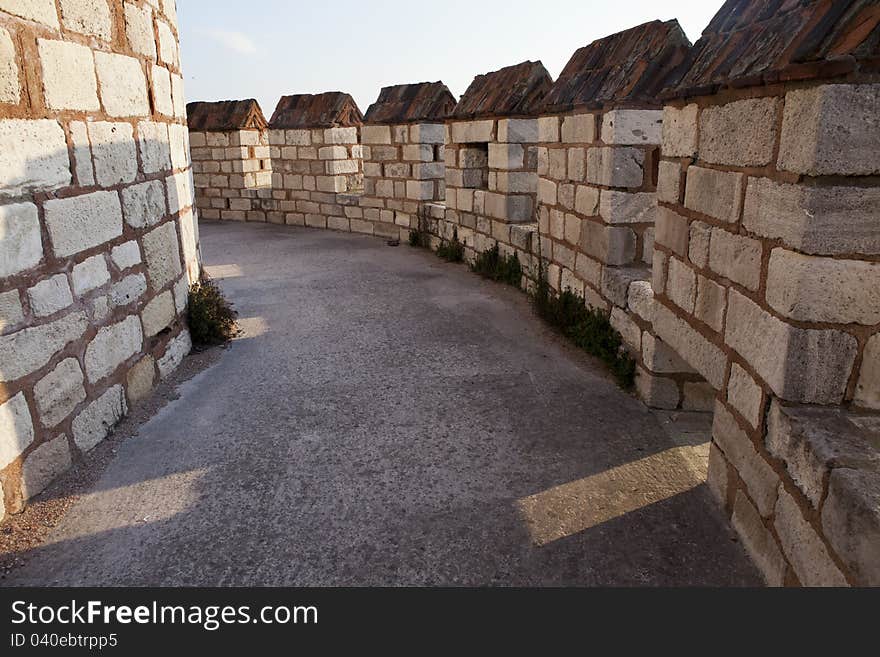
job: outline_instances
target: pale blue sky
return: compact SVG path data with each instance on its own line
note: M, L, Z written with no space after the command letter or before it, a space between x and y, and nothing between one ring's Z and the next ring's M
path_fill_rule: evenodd
M443 80L458 98L475 75L527 60L541 60L555 79L576 49L596 39L651 20L677 18L692 42L697 39L723 0L536 0L394 0L374 1L332 0L300 2L280 0L177 0L187 101L257 98L268 120L280 95L340 90L352 93L363 112L375 100L382 85Z

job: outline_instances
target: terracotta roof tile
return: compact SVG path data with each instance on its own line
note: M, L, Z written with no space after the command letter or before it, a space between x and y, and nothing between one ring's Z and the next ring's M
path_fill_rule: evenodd
M195 131L233 131L243 129L265 129L268 125L259 105L255 99L245 100L232 100L212 102L192 102L187 105L187 120L189 129Z
M504 68L497 71L475 77L453 111L452 118L465 119L492 116L525 116L536 115L546 94L552 85L552 79L541 62L527 62Z
M683 77L663 95L670 97L713 93L723 86L741 87L791 80L819 79L838 76L860 70L876 71L880 62L880 4L875 0L728 0L715 16L689 54Z
M545 98L544 107L547 112L560 112L576 109L595 109L610 105L659 105L658 95L675 77L688 52L690 43L676 20L664 22L653 21L598 40L576 51Z
M385 87L381 90L378 100L368 108L364 118L366 123L387 124L398 124L430 120L442 122L449 116L456 104L456 99L443 82L407 84Z
M284 96L280 99L269 123L270 128L285 128L292 129L342 127L360 126L363 121L363 116L352 96L342 92L328 92L319 94L308 94Z

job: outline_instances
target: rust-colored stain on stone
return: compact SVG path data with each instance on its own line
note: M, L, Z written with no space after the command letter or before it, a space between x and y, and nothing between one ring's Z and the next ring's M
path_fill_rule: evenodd
M450 116L456 104L456 99L443 82L438 81L383 87L377 100L368 108L364 119L366 123L381 124L397 124L424 121L436 121L441 122Z
M452 117L458 119L467 119L491 116L530 116L539 114L543 100L553 83L552 79L541 62L532 62L528 61L476 77L472 82L454 109Z
M653 21L598 40L576 51L547 95L544 108L548 112L562 112L577 109L597 109L609 105L659 106L658 93L674 81L691 45L676 19L664 22Z
M272 129L295 129L343 127L361 126L363 122L363 115L351 95L341 92L326 92L319 94L306 94L283 96L278 103L269 124Z
M231 100L212 102L192 102L187 104L187 119L189 130L194 131L219 132L247 129L265 129L268 124L258 103L254 98L244 100Z
M715 93L722 86L741 87L795 80L804 80L834 77L861 71L875 73L880 70L880 4L875 0L728 0L715 16L689 54L684 75L664 96L669 97Z

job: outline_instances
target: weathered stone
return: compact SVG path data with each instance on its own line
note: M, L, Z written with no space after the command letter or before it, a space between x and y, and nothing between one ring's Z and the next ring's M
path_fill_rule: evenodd
M107 187L122 183L133 182L137 174L136 143L134 139L131 124L119 122L99 122L88 122L88 129L92 147L96 178L99 185Z
M658 303L655 307L655 316L654 329L658 336L680 355L716 389L720 389L724 383L726 364L726 358L723 352L699 333L684 320L673 313L663 304Z
M657 198L661 201L671 203L679 203L681 184L681 167L677 162L661 161L659 164L657 190Z
M657 208L656 221L655 243L668 248L682 257L687 257L689 248L689 224L686 218L667 208L661 206Z
M179 67L178 43L177 39L170 27L165 21L157 20L158 48L160 61L175 67Z
M746 485L750 496L754 501L762 516L767 517L771 515L777 499L777 490L779 483L779 477L772 468L758 452L746 433L741 429L734 418L722 403L716 402L712 433L713 438Z
M176 280L182 273L177 234L174 222L167 222L142 237L142 244L147 267L147 272L154 289L159 290L172 281Z
M753 291L757 291L760 284L761 270L762 246L759 241L739 235L734 234L720 228L716 228L712 230L709 255L709 267L716 273Z
M605 144L626 145L658 145L661 141L663 114L662 110L636 110L618 109L607 112L602 119L601 139Z
M596 216L599 208L600 194L600 189L586 185L578 185L576 189L575 208L578 213L584 216Z
M772 161L777 131L778 116L782 101L774 97L766 97L741 100L704 109L700 116L700 159L708 163L738 166L765 166Z
M74 291L77 296L81 296L104 285L110 280L110 275L103 254L98 254L87 259L81 263L74 266L72 274L73 286Z
M97 81L92 50L85 46L71 42L45 39L37 39L39 56L42 69L43 88L46 105L51 109L68 110L96 111L100 109L97 91Z
M156 65L151 65L151 71L152 93L155 110L159 113L168 116L173 116L174 112L173 97L171 85L171 76L169 70L164 67Z
M847 413L839 409L808 407L784 407L774 400L770 407L765 443L769 452L784 463L794 482L817 510L824 494L824 483L833 468L867 469L880 471L880 435L872 436L850 421Z
M560 141L560 117L552 116L547 117L540 117L537 119L538 123L539 141L547 143L554 143Z
M164 354L157 363L161 379L167 378L180 364L192 348L192 344L189 332L184 330L170 341L167 346Z
M146 355L131 368L128 373L126 379L126 384L129 402L132 404L136 403L148 397L151 393L155 377L155 361L152 356Z
M90 186L95 184L94 168L93 164L90 144L88 136L88 125L84 122L73 121L69 125L69 129L74 148L74 156L76 179L77 183L81 186Z
M610 317L610 322L613 328L621 334L624 344L637 354L641 352L641 330L637 324L627 315L626 311L619 307L615 306L612 310Z
M189 167L188 131L186 125L174 124L169 124L168 128L169 138L169 144L172 167L176 169L183 169Z
M72 178L65 134L60 124L54 120L2 119L0 123L0 196L17 196L23 193L53 189L70 183Z
M80 311L49 323L31 327L0 337L0 382L13 381L36 371L48 363L54 355L70 342L80 338L86 330L88 323L86 315Z
M139 300L147 290L146 279L143 274L132 274L115 283L114 283L110 290L109 297L110 302L115 307L119 307L131 304Z
M73 421L72 426L75 443L80 450L87 452L99 444L112 430L124 416L128 412L122 385L115 385L84 409Z
M656 195L652 193L635 193L616 190L601 190L600 214L605 221L610 224L629 224L646 223L653 224L655 221L657 205Z
M495 169L519 169L523 168L524 158L524 150L522 146L518 144L500 144L490 143L488 153L488 167Z
M635 280L629 286L627 296L627 308L638 316L650 323L653 322L654 312L654 296L652 287L650 281L642 280Z
M671 106L664 107L663 114L662 133L661 142L663 155L671 157L691 157L696 153L697 135L697 123L698 107L694 103L679 109Z
M877 549L880 544L880 475L876 470L870 471L840 468L833 471L830 477L827 496L821 516L822 528L827 539L839 557L850 570L860 586L880 586L880 554Z
M792 326L772 316L746 297L731 288L729 295L725 337L725 342L745 359L779 397L791 401L825 404L841 403L857 352L857 343L854 337L840 331L803 329Z
M492 120L457 122L451 124L452 141L459 144L470 143L488 142L492 141L495 124Z
M880 232L876 228L876 217L880 211L880 187L811 186L780 183L764 178L749 178L743 215L743 224L749 230L761 236L782 239L788 246L811 254L830 255L850 253L869 254L880 254Z
M420 144L439 144L441 145L445 143L445 126L442 124L415 124L410 127L410 140L415 143Z
M729 483L729 475L727 463L722 453L715 442L711 442L710 445L708 465L707 482L709 488L718 503L727 511L727 506ZM754 517L758 513L754 510Z
M716 398L716 393L712 386L704 382L685 382L683 386L682 409L700 412L712 412Z
M111 258L115 266L121 271L141 263L141 258L140 249L137 242L133 240L115 247L111 251Z
M854 400L857 404L866 408L880 409L880 334L874 334L868 341L864 351L857 385Z
M785 578L786 562L774 538L764 525L758 512L742 491L737 490L733 514L731 522L741 538L744 547L749 555L763 575L768 585L772 587L783 587Z
M638 396L646 405L652 408L671 410L678 408L680 401L680 392L674 380L668 378L655 376L641 367L637 367L635 384Z
M880 264L853 260L845 260L808 256L777 248L771 252L768 275L766 297L771 307L784 316L800 321L872 325L880 323Z
M696 371L685 362L678 354L661 340L646 331L642 338L642 358L646 367L653 372L660 373L690 373Z
M636 242L635 233L629 228L616 226L612 227L593 221L583 221L581 228L581 238L580 247L587 254L598 259L605 264L616 266L625 265L634 262L636 251Z
M690 166L687 171L687 180L684 206L688 208L725 222L734 223L738 221L742 203L741 199L744 177L742 173L720 171L694 166Z
M94 383L111 374L124 362L143 348L143 336L141 323L136 315L130 315L124 319L107 327L101 328L86 349L84 362L87 375L90 381Z
M880 84L853 85L847 84L834 84L805 89L792 90L786 94L778 164L779 168L811 176L824 175L870 175L880 173Z
M147 116L150 112L146 80L139 59L113 53L95 52L95 61L101 92L101 99L107 114L114 117Z
M57 11L54 0L0 0L0 9L18 17L42 23L56 29L60 27L58 19Z
M144 308L141 314L141 318L143 325L144 335L148 338L157 334L163 330L174 321L176 314L172 291L167 289L167 291L155 297Z
M780 485L774 525L783 550L801 584L810 587L832 586L837 587L848 585L847 581L831 558L825 546L812 526L807 522L793 497Z
M709 264L710 243L712 227L705 223L696 221L690 224L689 236L688 257L693 264L700 268L704 268Z
M49 200L44 205L46 223L55 254L60 257L68 256L104 243L122 235L122 215L118 195L114 192L102 191L75 197Z
M357 127L336 127L324 129L324 143L329 144L355 144L358 142Z
M586 180L590 183L613 187L637 188L642 186L644 179L645 152L640 149L629 147L595 147L587 150L587 169Z
M17 104L20 99L20 88L18 68L15 46L9 32L5 29L0 28L0 102L4 103Z
M66 435L61 435L41 445L27 456L22 468L21 492L24 499L28 500L40 493L60 474L71 467L71 455Z
M33 424L24 394L20 392L0 405L0 469L4 468L18 457L33 441L34 437Z
M668 272L666 293L670 300L688 313L693 314L697 289L695 272L680 260L673 257L668 261Z
M14 275L33 267L39 263L43 255L40 227L36 206L30 203L0 205L0 278Z
M561 129L562 139L563 143L589 144L595 141L596 137L596 117L592 114L578 114L580 115L567 116L562 119L562 125Z
M763 407L763 394L760 387L744 369L734 362L731 367L731 372L727 387L727 401L754 427L759 426Z
M62 22L65 29L87 35L96 37L104 41L110 41L112 34L112 22L110 8L105 0L59 0Z
M132 50L155 61L157 54L152 19L152 12L149 6L141 8L126 2L124 6L125 18L125 30L129 45Z
M537 119L501 119L498 123L498 141L504 143L535 143L539 141L539 131Z
M24 318L24 314L18 290L13 289L6 292L0 293L0 333L23 322Z
M140 152L143 169L145 173L152 173L171 168L169 137L167 124L156 122L143 121L138 123L138 136Z
M41 422L45 426L51 428L58 424L72 412L77 405L86 399L83 374L78 361L72 357L62 361L48 374L34 385L34 395Z
M40 317L49 316L71 305L73 300L67 278L64 274L59 274L40 281L28 290L29 303L34 314Z

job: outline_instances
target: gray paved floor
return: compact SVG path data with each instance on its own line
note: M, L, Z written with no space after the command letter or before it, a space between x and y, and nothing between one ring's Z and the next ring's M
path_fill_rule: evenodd
M10 584L209 585L515 584L520 585L759 584L759 580L700 481L706 446L673 439L656 416L614 385L596 364L556 340L530 312L524 296L408 246L393 248L373 238L285 227L204 223L201 233L205 260L239 310L245 331L218 363L181 387L181 396L125 443L93 491L77 503L26 567L11 576Z

